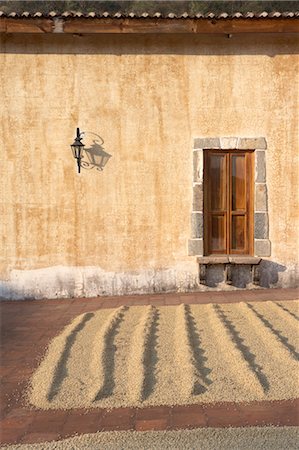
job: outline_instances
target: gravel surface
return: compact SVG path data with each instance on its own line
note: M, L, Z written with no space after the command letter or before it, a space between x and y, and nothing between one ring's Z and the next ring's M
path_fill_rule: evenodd
M294 427L265 427L261 428L255 427L250 428L228 428L224 429L210 428L203 428L195 430L165 431L131 432L126 431L122 432L103 432L99 433L82 435L57 442L52 441L47 443L15 445L4 448L11 450L52 450L56 449L65 450L134 450L248 450L293 450L298 449L299 435L298 428Z

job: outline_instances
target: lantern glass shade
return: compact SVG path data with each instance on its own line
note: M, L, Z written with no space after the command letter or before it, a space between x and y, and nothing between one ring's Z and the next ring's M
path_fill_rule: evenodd
M71 147L73 154L74 158L79 159L82 157L82 153L84 148L84 144L82 144L79 140L75 139L74 143L71 146Z

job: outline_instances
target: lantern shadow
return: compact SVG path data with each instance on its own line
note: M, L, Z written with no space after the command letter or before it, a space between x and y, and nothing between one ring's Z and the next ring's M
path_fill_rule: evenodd
M102 171L108 162L112 155L111 155L105 151L101 144L98 143L97 140L93 140L93 144L89 147L85 147L83 153L83 158L81 161L81 167L85 169L91 169L96 168L96 170Z

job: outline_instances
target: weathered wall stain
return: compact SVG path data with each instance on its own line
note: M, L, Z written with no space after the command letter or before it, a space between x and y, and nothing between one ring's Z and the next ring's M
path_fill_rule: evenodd
M13 270L27 271L58 266L92 266L110 274L166 270L170 267L186 265L193 280L197 270L194 258L187 256L187 242L190 232L190 214L192 203L192 143L195 136L265 136L267 140L267 166L270 236L272 247L271 260L287 267L279 276L278 283L286 286L294 284L297 261L298 177L294 166L298 149L298 60L296 54L299 42L292 36L235 36L231 39L221 36L32 36L12 36L1 37L0 72L1 117L0 126L1 149L4 154L1 165L0 230L1 241L0 279L9 280ZM105 139L105 149L113 156L103 172L85 171L79 176L69 147L77 127L98 132ZM24 282L31 283L32 296L36 292L33 284L25 275Z

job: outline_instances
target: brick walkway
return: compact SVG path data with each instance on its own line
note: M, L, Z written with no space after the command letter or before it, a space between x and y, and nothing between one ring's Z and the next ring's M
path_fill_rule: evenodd
M298 292L294 289L269 289L265 290L195 293L121 297L32 301L0 302L2 328L1 345L1 408L0 412L1 428L1 444L10 443L31 443L68 437L76 434L90 433L103 430L154 430L188 428L208 426L213 427L265 425L299 425L299 400L287 401L213 404L169 407L154 407L141 409L125 408L109 410L97 409L93 410L45 411L30 409L23 404L22 395L30 377L34 371L50 339L60 332L67 323L78 314L102 308L115 307L122 305L175 305L181 303L226 303L244 301L271 301L292 300L298 298Z

